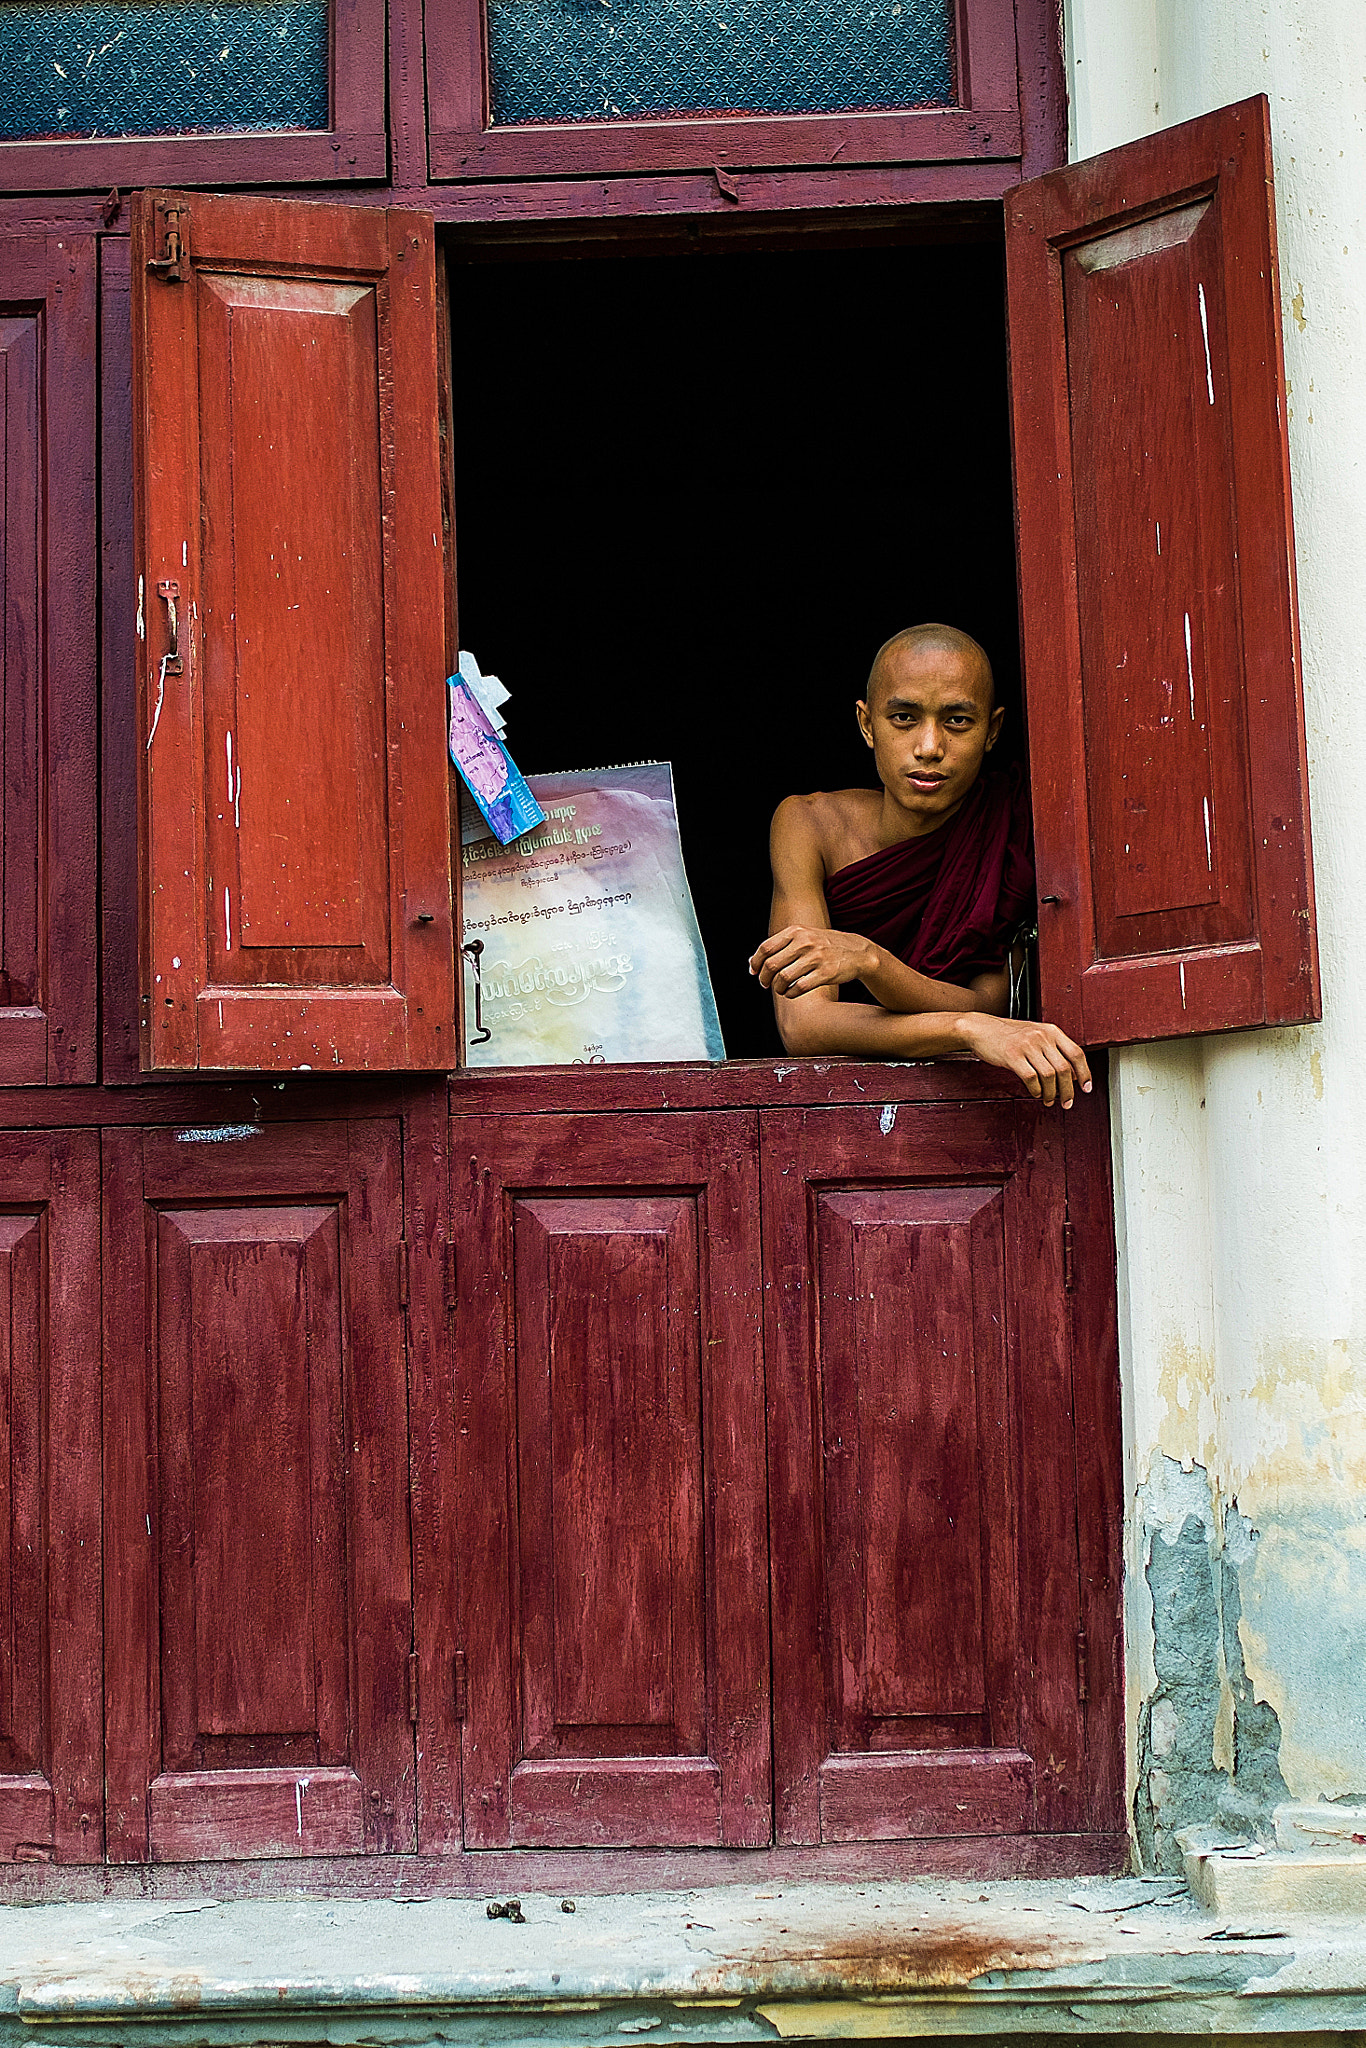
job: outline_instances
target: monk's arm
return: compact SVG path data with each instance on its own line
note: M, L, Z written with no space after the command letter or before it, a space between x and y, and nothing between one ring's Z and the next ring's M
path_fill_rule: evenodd
M1005 969L976 978L971 994L915 976L925 986L981 1006L952 1005L900 1012L878 1004L839 1002L838 981L826 981L794 996L774 990L775 1015L785 1048L796 1055L835 1054L908 1061L964 1052L1014 1072L1036 1100L1070 1106L1077 1085L1089 1093L1092 1083L1084 1051L1052 1025L1009 1019L994 1012L1007 1006L1008 980ZM794 924L856 948L868 944L854 935L831 933L824 895L824 871L817 837L807 808L791 799L776 813L771 843L774 878L772 922L775 938ZM751 971L762 977L762 946L751 959ZM857 968L842 979L863 979Z
M888 1012L875 1005L832 1001L827 991L818 990L807 996L775 999L780 1031L786 1050L798 1055L833 1053L884 1060L916 1060L963 1052L1015 1073L1035 1100L1070 1108L1077 1088L1090 1093L1092 1082L1084 1051L1053 1025L1026 1020L1013 1020L980 1012L929 1012L911 1015Z
M1005 968L975 977L968 987L920 974L869 938L831 929L824 891L825 872L817 826L809 800L793 798L778 806L769 843L775 886L769 936L750 959L750 970L776 998L804 996L822 987L833 993L840 985L860 980L882 1009L910 1014L949 1010L981 1011L1001 1015L1008 1009L1009 981Z

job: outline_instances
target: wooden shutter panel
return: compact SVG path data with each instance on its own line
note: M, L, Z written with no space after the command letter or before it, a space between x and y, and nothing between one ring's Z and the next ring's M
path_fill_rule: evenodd
M1260 97L1023 185L1007 201L1008 284L1022 622L1040 897L1040 977L1045 1014L1086 1044L1105 1044L1316 1018L1320 1015L1267 104Z
M426 214L152 192L141 195L134 223L133 284L141 699L142 1067L147 1068L438 1068L455 1063L453 940L444 724L443 605L433 223Z
M0 739L0 1085L83 1083L96 1080L95 638L97 545L95 528L96 248L92 235L7 235L0 249Z

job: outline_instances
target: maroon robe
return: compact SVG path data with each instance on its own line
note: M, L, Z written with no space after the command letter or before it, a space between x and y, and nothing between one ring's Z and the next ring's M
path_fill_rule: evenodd
M1033 908L1034 876L1030 807L1019 767L980 776L953 818L928 834L897 843L842 868L826 879L825 894L833 928L863 935L927 977L966 986L975 975L1003 966L1014 934Z

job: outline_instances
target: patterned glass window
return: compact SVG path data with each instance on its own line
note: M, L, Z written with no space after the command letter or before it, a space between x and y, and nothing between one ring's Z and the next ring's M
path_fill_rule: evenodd
M954 90L951 0L486 0L493 121L497 124L594 121L727 113L774 115L923 106L952 102Z
M329 122L328 0L234 0L234 4L138 4L132 0L0 0L0 137L7 139L172 134L205 130L326 129Z

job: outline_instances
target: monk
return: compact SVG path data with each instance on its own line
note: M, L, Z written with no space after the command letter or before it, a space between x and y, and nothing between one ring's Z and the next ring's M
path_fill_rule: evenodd
M1053 1025L1009 1017L1012 940L1033 914L1034 881L1029 810L1019 771L1001 774L986 765L1004 722L987 655L967 633L927 623L899 632L878 651L857 717L882 787L790 796L777 808L770 833L774 890L770 934L750 958L749 969L772 994L782 1043L790 1052L904 1060L967 1052L1016 1074L1034 1099L1066 1109L1093 1085L1084 1050Z

